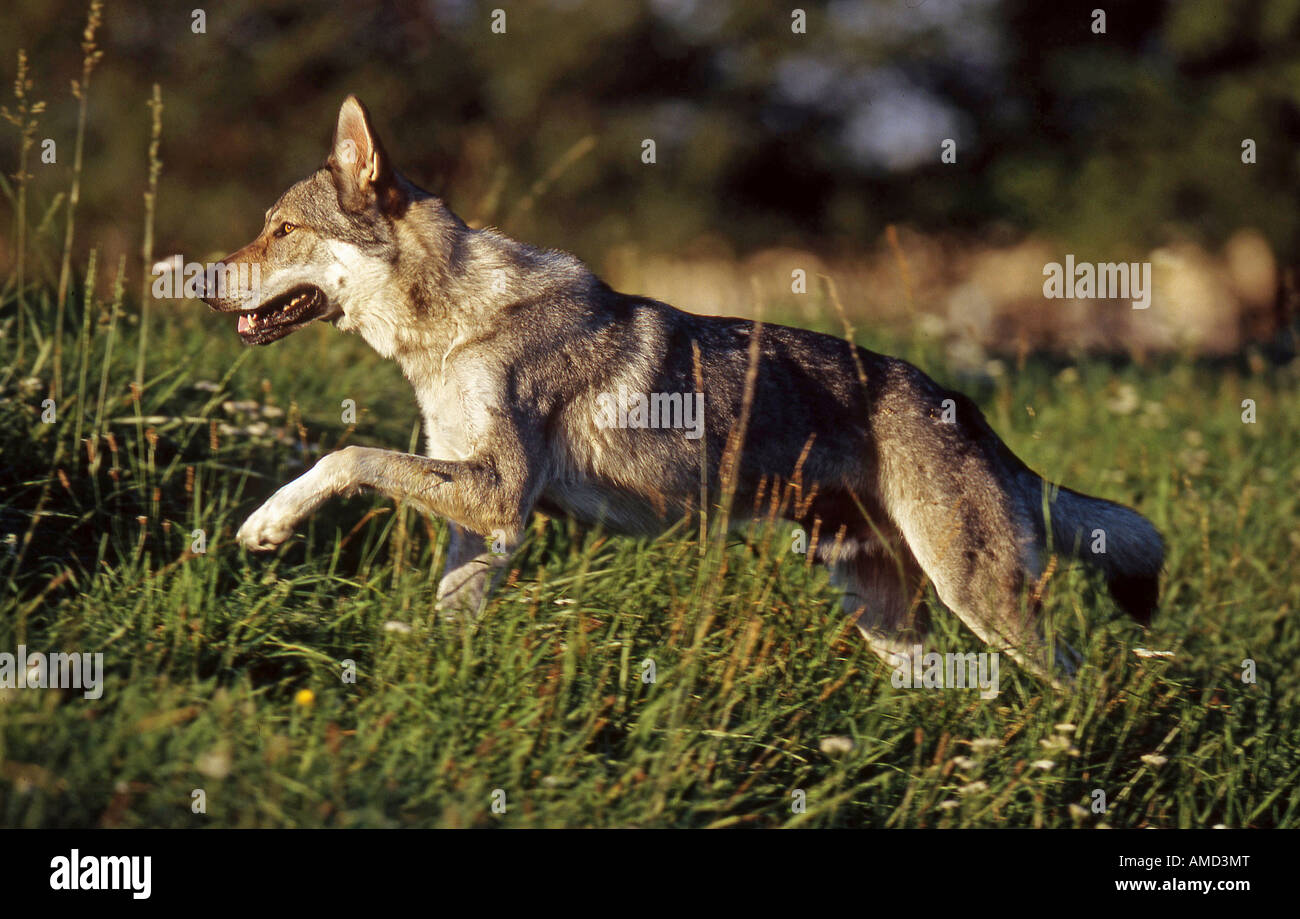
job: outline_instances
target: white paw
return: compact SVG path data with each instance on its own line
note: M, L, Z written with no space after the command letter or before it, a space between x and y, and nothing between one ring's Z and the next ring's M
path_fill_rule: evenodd
M292 534L296 519L276 508L273 500L263 505L246 520L236 534L237 541L248 550L258 552L270 551L287 541Z

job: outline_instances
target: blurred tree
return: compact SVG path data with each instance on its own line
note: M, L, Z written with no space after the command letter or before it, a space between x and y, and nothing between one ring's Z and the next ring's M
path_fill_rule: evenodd
M1183 234L1217 244L1242 225L1259 226L1287 262L1296 262L1300 94L1300 0L1188 0L1110 5L1104 35L1091 30L1097 0L1038 3L1027 0L801 0L807 33L792 30L792 6L721 0L577 0L330 3L234 0L206 9L206 32L192 30L191 7L109 0L102 37L105 58L92 93L79 242L100 245L108 262L136 248L146 170L150 85L161 82L165 107L157 250L202 258L250 235L278 191L322 161L339 100L354 91L368 102L400 167L468 217L597 260L614 243L677 251L703 236L719 237L742 249L782 242L832 249L859 248L889 222L977 235L996 227L1051 233L1100 258ZM29 50L38 93L51 102L41 130L67 150L76 111L65 90L79 65L80 0L8 0L0 33L0 59L12 63L19 47ZM33 214L68 185L67 154L35 171ZM1244 138L1257 144L1258 163L1241 163ZM940 162L941 143L955 140L957 163ZM645 138L656 141L656 164L640 161ZM505 11L505 33L491 30L496 7ZM7 163L16 162L17 137L8 140Z

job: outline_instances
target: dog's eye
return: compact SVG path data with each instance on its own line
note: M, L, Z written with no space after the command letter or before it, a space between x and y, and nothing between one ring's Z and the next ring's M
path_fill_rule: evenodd
M277 230L275 234L278 237L286 236L297 228L296 225L290 222L284 222Z

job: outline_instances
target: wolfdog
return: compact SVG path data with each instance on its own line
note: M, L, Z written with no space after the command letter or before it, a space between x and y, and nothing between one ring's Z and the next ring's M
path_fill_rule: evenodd
M693 315L652 299L615 292L573 256L520 244L491 229L471 229L440 199L396 172L361 102L350 95L339 110L331 152L322 167L292 187L267 211L261 234L219 264L227 271L256 265L261 286L231 294L205 290L211 308L238 315L237 332L248 344L265 345L320 319L362 337L379 355L396 361L415 390L427 439L426 456L351 446L329 454L269 498L239 529L236 539L249 550L268 551L286 541L298 523L332 497L370 488L449 522L447 564L436 595L447 615L477 615L534 509L625 534L650 535L729 498L733 522L772 515L812 533L808 549L843 591L843 608L878 655L890 662L923 637L930 623L921 588L928 577L941 601L983 641L1053 683L1053 659L1038 622L1040 580L1052 555L1076 556L1102 574L1117 605L1145 625L1155 610L1164 551L1161 536L1145 518L1125 506L1047 483L1011 453L969 398L940 386L912 365L826 334L741 319ZM687 424L677 406L702 405L702 416Z

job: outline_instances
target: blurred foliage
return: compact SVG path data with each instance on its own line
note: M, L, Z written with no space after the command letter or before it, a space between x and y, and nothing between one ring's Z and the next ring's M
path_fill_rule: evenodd
M191 31L193 5L109 0L99 41L106 55L93 83L77 249L99 246L108 264L139 247L152 83L160 83L165 106L156 251L201 259L246 241L279 191L322 161L339 101L356 91L370 107L400 168L475 223L494 223L532 242L570 249L598 264L612 244L678 251L711 236L743 250L782 242L851 253L889 222L972 234L1039 232L1101 258L1180 236L1216 245L1241 225L1260 227L1287 265L1296 262L1300 133L1300 0L1187 0L1106 5L1106 34L1092 33L1094 0L1046 4L1023 0L802 0L808 33L791 31L791 4L740 3L735 0L555 0L526 3L432 0L422 3L225 2L206 7L206 33ZM67 87L79 72L84 0L6 0L0 50L7 83L21 47L30 55L35 98L49 101L37 135L58 141L58 164L33 166L32 212L38 216L69 186L76 107ZM5 174L14 172L19 137L10 130L0 151ZM940 163L940 143L949 136L958 142L958 164ZM657 164L641 163L642 139L657 140ZM1257 142L1258 164L1242 165L1242 139ZM506 34L491 31L494 7L506 12Z

